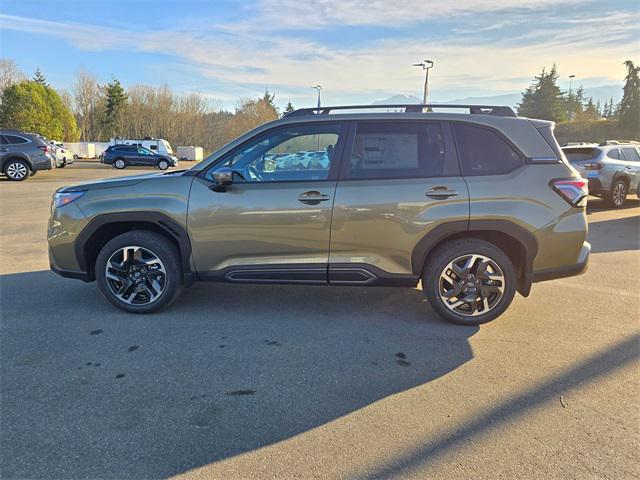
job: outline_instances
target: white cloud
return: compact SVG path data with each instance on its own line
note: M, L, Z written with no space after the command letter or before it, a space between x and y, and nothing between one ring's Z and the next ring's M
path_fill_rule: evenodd
M426 55L437 62L432 74L432 91L437 99L437 91L458 91L462 97L466 91L521 91L526 85L522 78L530 78L544 66L557 62L563 75L573 73L579 78L600 76L617 83L623 76L622 62L637 55L637 44L628 39L637 36L640 13L612 12L596 18L583 14L567 18L553 18L532 27L526 25L528 15L511 16L508 25L519 34L487 37L481 29L475 29L471 19L467 24L471 27L431 41L413 37L395 37L374 41L359 47L331 47L300 35L288 36L282 33L217 26L205 34L188 30L139 32L97 26L31 19L0 14L0 28L55 36L66 40L79 49L99 51L109 50L146 52L170 55L202 76L215 79L220 83L251 89L258 85L276 88L281 96L293 97L313 84L322 83L325 92L368 94L375 95L379 92L419 92L423 73L409 65ZM428 10L424 5L432 5L440 15L471 5L468 1L455 2L453 7L438 6L435 2L411 2L412 9L391 8L398 3L373 0L364 21L372 22L385 12L395 21L410 13L419 16ZM363 6L361 1L349 0L338 7L333 0L321 0L317 6L322 12L333 6L345 16ZM271 8L296 8L291 0L265 0L262 5ZM498 8L499 1L484 0L479 3L484 8ZM262 18L268 18L268 9L261 12ZM305 4L295 12L307 11Z
M534 2L529 0L455 0L451 1L433 0L317 0L313 1L287 0L260 0L257 5L266 26L273 25L274 20L279 26L293 26L299 28L311 28L337 24L348 25L377 25L398 26L417 23L436 18L451 17L458 15L521 9L526 10L538 10L558 4L557 0L538 0ZM565 0L563 4L586 3L589 0Z

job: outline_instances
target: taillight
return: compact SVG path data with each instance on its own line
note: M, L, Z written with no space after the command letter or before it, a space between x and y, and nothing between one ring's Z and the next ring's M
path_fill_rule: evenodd
M43 152L47 153L51 150L48 146L44 145L46 146L39 146L37 147L43 151Z
M596 163L590 163L582 164L581 166L586 170L599 170L603 168L604 166L604 164L599 162L594 162Z
M586 206L586 201L588 193L588 181L582 178L574 178L570 179L555 179L550 182L550 186L566 201L574 207L581 207Z

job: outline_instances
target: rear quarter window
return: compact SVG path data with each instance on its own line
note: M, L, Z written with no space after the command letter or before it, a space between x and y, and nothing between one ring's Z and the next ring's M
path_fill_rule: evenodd
M614 148L614 149L609 150L606 155L608 158L620 160L621 158L620 151L618 148Z
M454 124L453 127L463 174L467 176L494 175L505 174L524 164L524 157L518 152L497 132L492 129L464 124Z

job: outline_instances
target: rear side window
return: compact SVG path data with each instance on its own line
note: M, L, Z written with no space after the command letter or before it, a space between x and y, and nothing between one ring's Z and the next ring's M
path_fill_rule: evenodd
M357 125L350 158L348 178L359 179L429 177L437 177L451 175L459 175L450 141L446 141L442 125L438 123L408 122L364 122Z
M28 143L28 140L24 139L24 138L12 135L5 135L6 142L9 144L19 144Z
M627 161L632 161L636 162L640 161L640 156L636 148L628 147L626 148L622 148L622 151L624 156Z
M599 154L600 150L596 148L568 148L563 150L564 154L568 161L572 162L576 162L595 159Z
M463 175L471 176L504 174L516 169L524 163L524 158L495 131L485 128L462 124L453 124L455 137L462 168Z
M613 149L612 149L608 152L607 153L607 157L620 160L621 159L620 150L617 148Z

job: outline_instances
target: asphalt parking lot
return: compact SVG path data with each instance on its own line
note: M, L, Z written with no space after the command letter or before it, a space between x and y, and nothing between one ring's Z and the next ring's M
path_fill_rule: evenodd
M0 238L1 478L78 478L157 478L177 475L187 478L563 478L639 478L640 359L640 201L634 197L623 210L608 210L600 199L592 199L588 210L593 251L589 271L583 276L536 284L528 299L518 297L503 317L478 329L441 323L416 289L197 284L167 311L151 316L135 316L113 309L93 285L60 278L48 270L46 228L51 196L57 187L100 177L131 174L134 169L119 171L91 162L79 162L67 168L39 174L23 183L0 180Z

